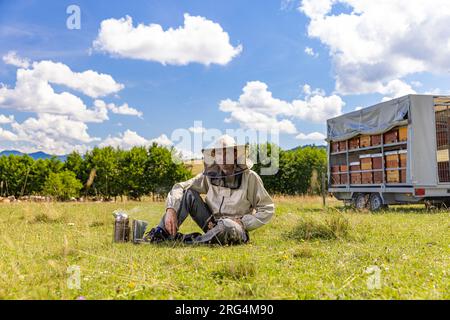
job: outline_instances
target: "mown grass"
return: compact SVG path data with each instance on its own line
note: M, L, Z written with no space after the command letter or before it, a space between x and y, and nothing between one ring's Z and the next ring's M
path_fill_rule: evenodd
M112 243L112 211L119 208L126 209L133 217L157 224L164 207L162 203L142 202L110 203L13 203L0 205L0 299L75 299L82 297L89 299L364 299L449 299L450 212L444 211L426 211L419 206L394 208L377 214L359 213L344 208L337 201L331 201L327 210L322 209L320 198L276 197L276 215L270 224L251 233L251 241L248 245L229 247L188 247L180 245L138 245ZM81 274L81 289L69 289L67 284L69 266L79 266ZM370 289L367 285L371 275L365 271L374 266L380 269L381 287ZM190 220L181 230L185 232L199 230Z

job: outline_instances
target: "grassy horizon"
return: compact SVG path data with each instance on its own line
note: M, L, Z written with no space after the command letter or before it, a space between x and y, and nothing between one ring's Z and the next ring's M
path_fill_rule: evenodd
M251 242L247 245L231 247L189 247L177 244L153 245L112 244L113 220L112 211L120 208L126 210L133 217L157 225L165 205L159 202L89 203L0 203L0 299L7 299L178 299L449 299L450 213L446 211L426 211L421 206L397 207L376 214L356 212L346 209L337 201L331 200L327 209L322 209L320 197L275 197L276 215L268 225L250 234ZM81 289L69 289L67 284L69 266L78 266L81 274ZM188 232L199 230L189 218L181 231ZM380 284L372 281L378 271Z

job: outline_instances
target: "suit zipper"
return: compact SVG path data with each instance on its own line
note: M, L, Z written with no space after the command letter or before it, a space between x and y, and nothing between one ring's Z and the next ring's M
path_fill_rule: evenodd
M221 214L221 209L224 201L224 197L223 195L222 199L219 209L219 217Z

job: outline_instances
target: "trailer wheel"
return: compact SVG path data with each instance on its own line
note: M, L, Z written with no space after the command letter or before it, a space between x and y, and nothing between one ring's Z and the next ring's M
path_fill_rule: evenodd
M354 204L356 209L359 210L363 210L367 208L367 196L366 194L360 193L361 194L357 194L354 200Z
M372 193L369 200L369 206L371 211L377 211L385 207L383 204L383 201L381 197L378 193Z

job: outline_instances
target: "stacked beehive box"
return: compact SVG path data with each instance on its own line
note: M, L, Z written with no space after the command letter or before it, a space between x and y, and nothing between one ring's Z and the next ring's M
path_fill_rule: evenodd
M383 136L379 135L372 135L370 136L371 140L371 146L377 146L381 144L381 139L382 141L381 137Z
M349 140L349 150L351 150L358 149L360 146L360 138L358 137L354 137Z
M334 165L332 166L331 167L331 184L335 185L339 185L340 183L339 165Z
M359 172L361 169L360 162L353 162L351 163L350 164L350 168L351 184L361 184L361 173Z
M383 157L382 153L376 153L378 154L373 154L371 155L372 159L372 169L375 170L373 173L373 183L375 184L379 184L383 183L383 170L382 172L383 165L382 160L383 162ZM377 170L379 170L379 171L375 171Z
M386 174L386 179L387 183L398 183L400 182L399 167L399 156L398 151L388 151L390 152L385 152Z
M406 183L407 150L392 150L384 153L366 154L359 155L359 161L349 163L349 168L345 165L333 166L331 180L333 184L367 184L398 183ZM331 142L331 153L348 151L349 155L354 154L355 150L362 148L366 148L370 150L374 147L381 146L383 142L388 149L394 149L391 144L395 144L399 142L406 142L408 137L408 126L393 128L383 134L361 135L357 136L344 141ZM379 152L381 148L373 148ZM403 148L400 144L398 148ZM371 152L365 150L361 152ZM448 158L448 151L446 154ZM450 182L450 175L448 179Z
M399 158L400 176L400 182L402 183L406 183L406 177L407 159L407 150L400 150L399 152L398 150Z
M340 184L347 184L348 182L348 166L346 165L340 165Z
M372 159L371 154L365 154L359 156L360 160L362 173L361 174L361 180L362 184L372 184L373 179L372 174Z
M404 142L407 141L407 126L403 126L405 127L400 127L398 130L398 139L400 142Z
M386 144L390 144L398 142L398 132L399 132L397 128L394 128L388 131L389 132L384 133L384 143Z
M369 135L361 135L360 138L360 146L361 148L370 147L371 145L371 136Z

